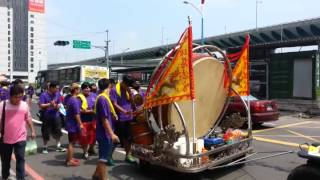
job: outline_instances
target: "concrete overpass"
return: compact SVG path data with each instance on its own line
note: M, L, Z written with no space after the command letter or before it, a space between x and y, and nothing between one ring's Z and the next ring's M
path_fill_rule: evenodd
M252 38L250 44L251 48L256 49L272 50L276 48L283 47L303 46L312 45L319 45L320 39L320 18L309 19L270 26L257 29L252 29L233 33L209 37L205 38L205 44L215 45L225 50L231 51L240 48L244 42L245 36L248 32ZM168 45L158 46L124 53L116 54L110 56L112 67L122 66L135 67L146 67L155 66L166 52L175 46L175 44L170 44ZM102 61L104 57L90 59L73 63L50 64L48 68L50 69L63 66L79 64L90 65L96 65L98 61ZM200 44L200 39L198 39L193 42ZM120 63L121 57L123 57L123 64Z

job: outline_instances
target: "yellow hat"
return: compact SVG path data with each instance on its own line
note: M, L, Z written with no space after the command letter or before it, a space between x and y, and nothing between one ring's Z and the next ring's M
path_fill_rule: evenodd
M71 90L76 89L80 89L80 85L77 83L72 83L70 87Z

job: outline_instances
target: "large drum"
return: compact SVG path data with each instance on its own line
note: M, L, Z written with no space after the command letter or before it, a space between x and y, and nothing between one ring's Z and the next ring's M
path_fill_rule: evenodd
M140 122L133 122L130 124L131 126L132 139L133 143L137 144L148 145L149 145L153 144L153 135L151 130L146 121L142 121Z
M210 130L217 122L220 116L223 112L225 104L227 100L227 96L228 88L224 88L224 75L225 71L224 66L220 61L212 57L202 57L193 60L195 83L195 90L196 98L195 107L196 129L195 133L197 138L201 137L207 134ZM177 111L173 104L162 106L162 120L163 126L170 124L175 125L177 131L184 131L183 126L181 120ZM193 135L192 108L192 101L180 101L176 103L179 105L179 106L185 119L189 135ZM154 107L152 111L157 122L159 123L159 116L158 107Z

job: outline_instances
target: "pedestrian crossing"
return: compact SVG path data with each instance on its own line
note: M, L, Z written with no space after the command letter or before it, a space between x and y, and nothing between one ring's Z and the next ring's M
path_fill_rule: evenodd
M10 169L10 178L9 176L8 180L16 180L16 174L14 170ZM2 171L2 167L1 162L0 160L0 173ZM0 179L2 179L1 173L0 175Z

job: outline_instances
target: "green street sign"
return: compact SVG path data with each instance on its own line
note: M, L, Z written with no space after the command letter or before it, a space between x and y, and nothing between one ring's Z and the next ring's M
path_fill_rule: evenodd
M73 40L73 48L86 49L91 49L91 42L89 41Z

